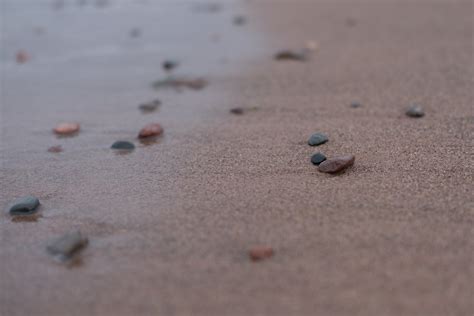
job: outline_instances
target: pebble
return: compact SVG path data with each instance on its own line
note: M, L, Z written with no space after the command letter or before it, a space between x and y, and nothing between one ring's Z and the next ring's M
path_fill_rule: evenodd
M65 123L61 123L56 126L53 130L56 134L65 135L73 134L79 131L80 127L79 123L67 122Z
M25 51L21 50L16 53L16 62L20 64L26 63L30 58L29 54Z
M52 146L48 148L48 152L53 153L58 153L62 152L63 149L61 145L55 145L57 146Z
M260 261L271 257L274 255L274 251L273 248L269 247L254 247L249 250L249 256L252 261Z
M7 210L11 215L30 215L36 213L37 209L40 204L39 199L33 196L24 196L26 197L22 197L18 198L11 202Z
M325 155L319 152L312 155L314 156L311 157L311 161L314 165L318 165L327 159Z
M304 52L296 52L288 50L284 50L277 53L274 57L277 60L289 60L302 61L306 61L307 59L307 55L304 50Z
M347 155L345 156L340 156L325 160L319 164L319 170L320 172L331 173L335 173L343 170L353 165L355 160L355 156L353 155Z
M167 60L162 63L162 68L166 71L171 71L176 68L179 64L178 62L170 60Z
M412 104L414 105L409 106L407 110L406 111L406 115L410 117L416 118L420 118L424 116L425 114L421 106L420 106L416 104Z
M154 111L161 105L161 101L157 99L147 103L140 104L138 107L141 111L145 113L149 113Z
M67 233L55 240L47 246L48 253L55 257L58 261L63 262L67 262L74 258L88 243L87 237L83 236L80 231L72 231L74 232Z
M308 144L311 146L317 146L325 143L328 141L328 137L325 134L321 133L316 133L312 135L311 136L308 141Z
M168 78L156 81L152 83L153 88L157 89L164 88L174 88L179 90L182 88L188 88L194 90L200 90L206 87L208 83L205 79L201 78L192 79L182 78Z
M135 27L130 30L130 36L133 38L137 38L141 36L141 29Z
M233 19L233 23L236 25L242 25L246 23L246 21L247 21L245 16L238 15L240 16L235 16Z
M145 138L154 136L158 136L162 134L163 133L163 129L161 125L157 123L151 123L149 124L148 124L141 129L138 136L140 138Z
M357 101L352 101L354 102L351 102L350 106L353 108L358 108L362 106L362 105L361 103Z
M135 145L133 143L126 141L117 141L113 143L111 147L112 149L121 150L131 150L135 149Z
M239 107L238 108L234 108L230 109L230 113L238 115L240 115L244 114L244 109Z

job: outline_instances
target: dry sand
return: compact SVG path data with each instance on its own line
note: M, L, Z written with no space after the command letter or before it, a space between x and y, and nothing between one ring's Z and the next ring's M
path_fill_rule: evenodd
M473 143L473 14L471 1L251 1L243 8L231 3L214 15L192 14L189 21L206 24L204 33L219 24L220 43L187 34L163 39L169 54L123 53L105 57L90 56L67 64L45 61L37 67L33 60L19 70L13 65L3 66L1 206L18 196L30 194L40 197L42 217L36 222L15 223L7 215L1 215L0 299L1 315L452 315L474 314L474 261ZM163 57L182 51L184 73L207 76L211 82L210 87L198 92L152 92L147 84L162 75L158 66ZM70 269L53 262L44 251L48 240L77 227L91 239L80 264ZM156 120L165 127L165 135L156 145L140 146L130 155L114 155L107 147L121 137L131 141L143 124ZM329 156L352 153L357 157L354 167L337 177L319 173L309 158L317 149ZM318 40L321 50L309 63L277 62L270 57L279 49L301 48L307 40ZM82 123L80 135L70 139L56 139L49 130L59 121L73 119ZM271 245L276 256L262 262L250 262L246 250L255 245ZM135 106L157 96L165 102L157 114L141 115ZM412 120L404 115L406 105L418 101L426 110L426 117ZM316 149L305 144L311 132L325 132L331 140ZM229 24L233 13L246 13L250 24L237 28ZM259 108L238 117L227 110L238 106ZM66 151L57 155L46 152L49 146L61 143ZM153 10L136 9L137 21ZM364 105L356 110L348 106L355 99ZM347 26L347 17L355 20L355 26Z

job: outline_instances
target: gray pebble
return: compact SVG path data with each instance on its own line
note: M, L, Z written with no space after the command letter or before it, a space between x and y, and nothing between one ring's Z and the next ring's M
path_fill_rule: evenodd
M123 150L132 150L136 147L135 146L133 143L126 141L117 141L113 143L111 147L112 149Z
M421 106L417 105L418 104L414 104L410 106L409 106L405 113L406 113L407 116L415 118L420 118L424 116L425 114Z
M362 105L361 103L357 101L352 101L354 102L351 102L350 106L353 108L358 108L362 106Z
M311 157L311 161L314 165L318 165L322 162L326 160L326 156L319 152L317 153L316 153Z
M321 133L315 133L309 138L308 143L311 146L317 146L325 143L328 141L328 137L325 134Z
M88 239L82 235L80 231L75 231L73 232L67 233L55 240L47 246L48 253L55 257L58 261L62 262L66 262L70 260L85 247L88 243Z
M24 196L26 197L22 197L18 198L11 202L7 209L8 212L12 215L29 215L33 214L37 212L37 209L40 204L39 199L33 196Z

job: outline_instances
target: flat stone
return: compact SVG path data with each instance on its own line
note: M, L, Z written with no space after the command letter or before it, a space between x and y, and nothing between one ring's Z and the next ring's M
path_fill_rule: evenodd
M156 98L155 100L145 103L139 105L138 107L142 112L147 113L152 112L158 109L158 108L161 104L161 101L157 99Z
M249 250L249 256L252 261L260 261L271 257L274 255L274 251L273 248L269 247L254 247Z
M232 108L230 111L230 113L238 115L240 115L244 114L244 109L242 108Z
M326 156L319 152L314 154L313 155L311 158L311 162L315 165L319 165L319 164L327 159Z
M145 138L149 137L158 136L162 134L163 133L163 129L160 124L156 123L151 123L149 124L148 124L140 130L138 137L141 138Z
M425 114L421 106L417 105L418 104L414 104L410 106L409 106L405 113L406 113L407 116L415 118L420 118L424 116Z
M11 202L7 209L8 212L12 215L29 215L33 214L37 212L37 209L40 204L39 199L33 196L24 196L26 197L22 197L18 198Z
M308 144L311 146L317 146L325 143L328 141L328 137L325 134L321 133L316 133L312 135L308 141Z
M121 150L132 150L136 147L135 146L133 143L126 141L117 141L113 143L111 147L112 149Z
M320 172L331 173L335 173L343 170L353 165L355 160L355 156L353 155L347 155L345 156L340 156L325 160L319 164L319 170Z
M53 130L56 134L62 135L66 135L73 134L78 132L80 128L80 126L78 123L70 122L64 122L66 123L61 123L56 126Z
M88 239L82 235L80 231L72 231L74 232L67 233L50 243L47 247L47 251L59 261L64 262L71 260L76 255L88 244Z
M298 52L296 52L288 50L284 50L275 54L274 58L277 60L289 60L302 61L306 61L308 57L306 51Z

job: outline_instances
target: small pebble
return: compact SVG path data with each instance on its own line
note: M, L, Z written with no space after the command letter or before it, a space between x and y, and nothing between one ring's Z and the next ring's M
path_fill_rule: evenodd
M52 146L48 148L48 152L53 153L58 153L62 152L63 149L61 145L55 145L57 146Z
M289 60L302 61L306 61L308 56L307 57L306 51L300 52L296 52L288 50L284 50L277 53L274 57L277 60Z
M26 63L30 58L30 55L25 51L21 50L16 53L16 62L20 64Z
M163 80L159 80L152 83L152 87L156 89L169 88L174 88L178 90L178 91L182 88L188 88L194 90L200 90L206 87L208 83L205 79L201 78L192 79L184 78L169 78L169 77Z
M39 199L33 196L24 196L26 197L22 197L18 198L11 202L7 209L8 212L12 215L29 215L33 214L37 212L37 209L40 204Z
M244 114L244 109L239 107L238 108L234 108L230 109L230 113L238 115L240 115Z
M274 251L273 248L269 247L254 247L249 250L249 256L252 261L257 262L255 261L260 261L271 257L274 255Z
M170 60L167 60L162 63L162 67L165 71L169 72L176 68L179 64L178 62Z
M343 170L353 165L355 160L355 156L353 155L349 155L345 156L341 156L328 159L324 161L319 164L319 170L320 172L331 173L335 173Z
M145 113L149 113L154 111L161 105L161 101L157 99L147 103L140 104L138 107L141 111Z
M240 16L235 16L233 19L233 23L236 25L241 25L245 24L247 20L245 16L244 16L238 15Z
M48 253L55 257L55 259L61 262L67 262L74 258L88 243L87 237L83 236L80 231L76 231L67 233L55 240L47 246Z
M362 105L361 103L357 101L352 101L354 102L351 102L350 106L353 108L358 108L362 106Z
M424 116L425 114L421 106L420 106L416 104L412 104L406 111L406 115L410 117L416 118L420 118Z
M351 27L353 27L357 25L357 20L355 18L349 17L347 18L346 18L345 22L346 26Z
M128 141L117 141L112 144L111 149L122 150L131 150L135 149L135 145L132 143Z
M132 28L130 31L130 36L133 38L137 38L141 36L141 29L139 28Z
M316 133L312 135L308 141L308 144L311 146L317 146L325 143L328 141L328 137L325 134L321 133Z
M322 162L326 160L326 156L319 152L312 155L314 156L311 157L311 161L314 165L318 165Z
M163 133L163 129L161 125L157 123L151 123L149 124L148 124L140 130L138 137L141 138L145 138L149 137L158 136L162 134Z
M77 123L69 122L65 123L61 123L56 126L53 130L56 134L62 135L66 135L73 134L79 131L80 127L81 126Z

